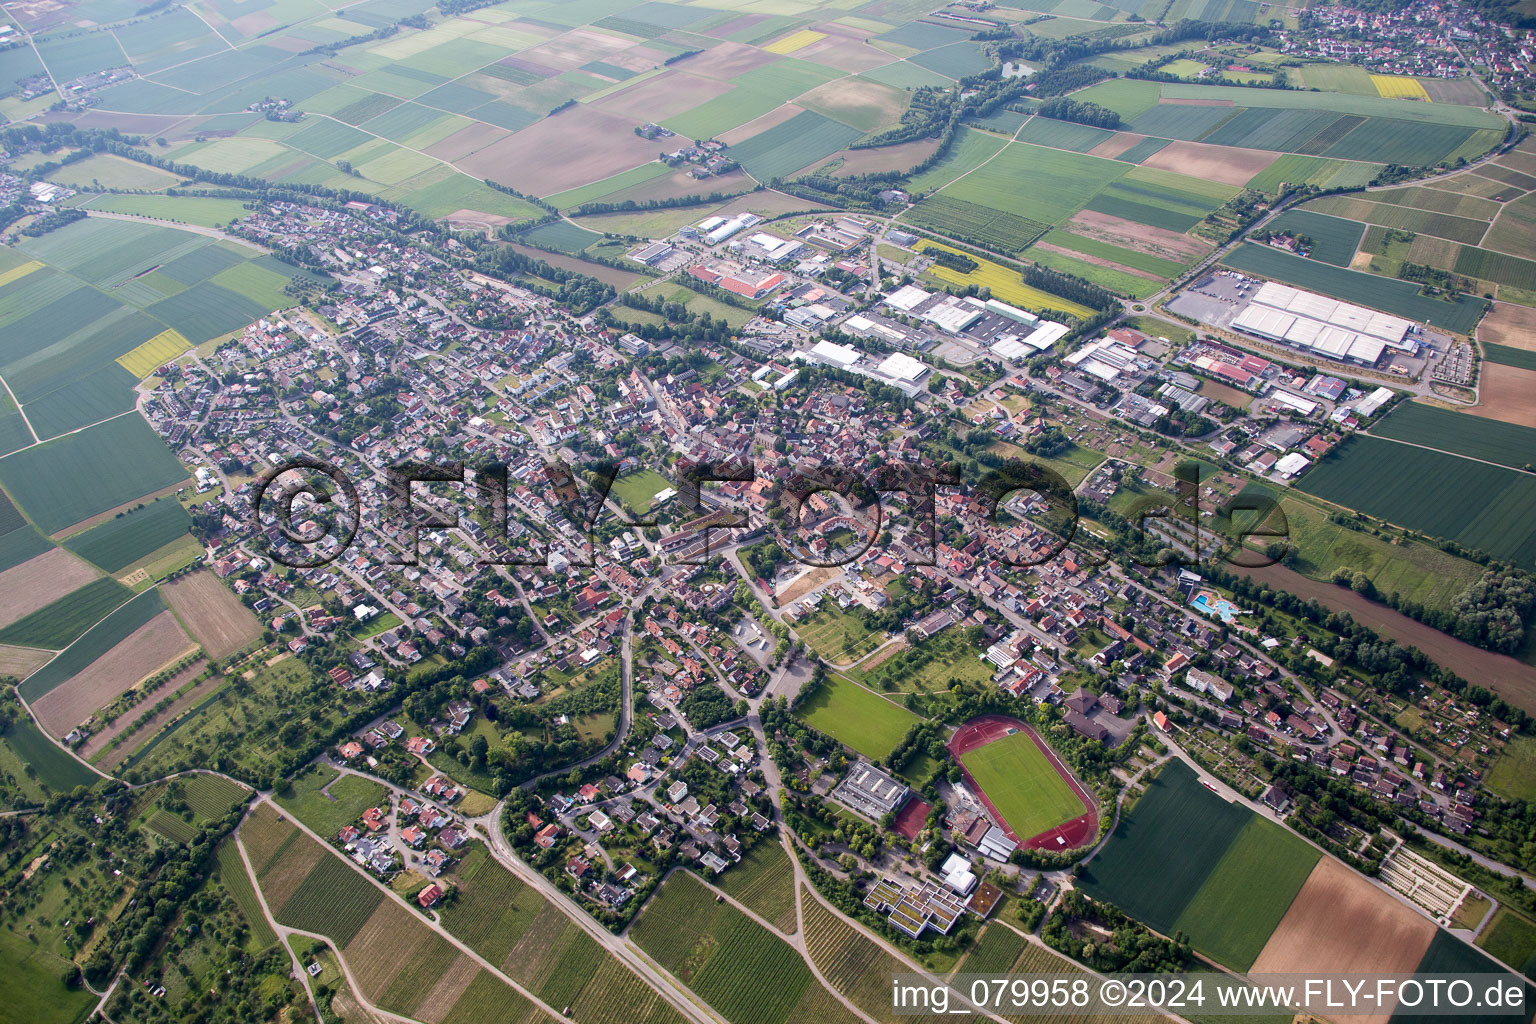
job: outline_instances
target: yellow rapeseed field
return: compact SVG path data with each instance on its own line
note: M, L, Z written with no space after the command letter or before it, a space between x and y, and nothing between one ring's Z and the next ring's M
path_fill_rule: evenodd
M1031 309L1044 309L1064 313L1085 320L1095 316L1092 309L1025 284L1018 273L1004 266L925 238L919 245L919 250L940 249L958 253L977 262L979 266L967 275L935 263L927 271L945 282L962 286L973 284L989 288L993 297L1003 302Z
M175 329L167 329L115 360L136 377L144 378L162 365L191 347L191 343Z
M801 49L826 37L825 33L806 29L794 33L763 47L765 51L779 55L786 55Z
M1369 77L1381 97L1415 99L1430 103L1430 97L1418 79L1412 77L1380 75L1373 74Z

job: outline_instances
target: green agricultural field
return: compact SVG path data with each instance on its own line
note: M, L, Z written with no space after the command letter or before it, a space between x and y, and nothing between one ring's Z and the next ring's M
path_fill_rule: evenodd
M1048 229L1049 225L1021 217L990 206L958 199L942 193L923 200L903 214L903 219L912 225L960 240L982 245L991 250L1004 253L1017 253L1022 251Z
M1474 416L1414 401L1399 403L1387 416L1369 429L1372 435L1429 447L1517 469L1529 467L1536 459L1536 429L1502 421Z
M460 891L459 897L441 912L445 926L480 955L494 963L503 962L540 914L558 914L540 894L488 856L483 846L476 845L455 870L455 879Z
M1163 99L1200 99L1230 102L1240 107L1273 107L1321 110L1369 118L1388 118L1420 123L1479 128L1502 128L1500 116L1483 109L1452 104L1415 102L1381 97L1266 89L1175 83L1164 83L1159 87Z
M783 58L776 62L747 72L732 79L734 89L682 113L664 120L663 124L685 138L710 138L763 115L802 94L841 75L837 72L802 60Z
M52 741L28 719L13 722L0 733L6 744L19 758L21 762L35 771L37 780L55 793L67 794L77 787L93 785L100 777Z
M1166 280L1154 280L1059 253L1047 251L1034 247L1026 254L1033 262L1082 278L1118 294L1133 298L1144 298L1158 291L1166 284Z
M944 157L927 170L906 179L905 186L912 195L918 195L944 186L991 159L1007 145L1007 140L986 132L968 129L958 133Z
M1054 148L1086 153L1114 136L1114 132L1077 123L1036 116L1030 118L1021 128L1017 136L1018 141Z
M727 1019L742 1024L777 1024L810 1019L795 1014L809 990L821 987L800 955L788 944L732 906L715 902L714 894L690 874L680 873L670 877L636 920L630 933L638 945ZM832 1023L854 1020L853 1015L831 1000L822 1000L843 1012L814 1018Z
M143 419L135 415L126 415L0 459L0 482L44 532L54 532L143 495L188 478L185 469Z
M62 979L66 972L74 968L72 963L25 940L9 929L0 929L0 958L6 963L6 970L0 973L0 994L6 1019L27 1024L75 1024L86 1019L99 999L83 986L67 987Z
M87 209L130 214L209 227L221 227L249 213L242 200L188 196L124 195L114 194L94 198L87 205Z
M304 879L281 906L274 909L274 915L280 923L298 929L323 934L343 946L353 938L384 899L384 895L345 860L326 851L314 865ZM302 842L294 842L296 852L314 841L302 836ZM263 886L267 886L267 876L282 868L263 871Z
M1343 267L1350 265L1365 230L1364 224L1305 210L1287 210L1268 225L1268 229L1281 233L1288 233L1311 238L1313 243L1309 258Z
M1309 184L1324 188L1344 188L1365 186L1381 168L1377 163L1357 163L1327 159L1317 156L1285 154L1248 182L1248 187L1271 193L1278 192L1281 183L1293 185Z
M1527 350L1483 341L1482 345L1486 361L1525 369L1536 370L1536 351Z
M869 758L878 760L887 757L918 719L904 708L852 682L834 676L829 678L816 692L796 706L796 715L809 725Z
M740 861L714 880L715 884L745 906L787 934L795 933L797 926L794 898L794 872L789 856L777 841L769 839L757 843Z
M29 525L0 534L0 570L9 569L50 549L54 545Z
M1454 598L1464 591L1484 570L1476 563L1458 557L1429 544L1408 541L1398 545L1362 530L1353 530L1331 520L1329 509L1294 489L1280 496L1280 507L1286 518L1286 531L1299 556L1294 569L1314 579L1328 581L1340 566L1364 573L1380 594L1398 594L1402 599L1430 608L1449 609Z
M1473 246L1462 246L1453 265L1449 268L1460 274L1506 286L1529 290L1536 290L1536 261L1526 259Z
M1536 500L1536 479L1522 473L1452 455L1369 436L1358 435L1345 442L1304 476L1297 486L1308 494L1428 534L1456 541L1529 569L1536 564L1536 536L1528 530L1527 512Z
M1202 785L1193 769L1177 758L1163 768L1127 814L1123 814L1107 845L1083 870L1081 886L1090 896L1113 903L1127 913L1168 935L1253 815L1249 810L1221 799Z
M22 697L30 702L50 692L106 653L119 642L166 608L158 591L150 590L129 601L95 624L49 663L30 676L18 689Z
M520 235L521 240L533 246L573 255L580 254L586 247L601 239L600 235L562 220L537 227Z
M960 972L970 974L1006 974L1023 953L1028 945L1028 941L1016 931L1001 924L990 924L983 929L977 941L960 966Z
M380 805L388 797L383 786L354 775L342 774L325 766L312 766L293 780L290 791L278 799L280 805L320 835L328 838L333 837L345 826L358 820L366 809Z
M860 131L812 111L803 111L786 121L731 147L730 153L748 173L761 182L788 176L842 149L862 135Z
M549 203L562 210L601 200L605 197L629 188L672 173L674 169L660 161L653 161L616 175L564 192L546 197Z
M104 577L95 580L0 630L0 643L46 649L62 649L132 596L131 591L112 578Z
M1300 287L1464 334L1470 332L1487 305L1484 300L1463 296L1455 303L1420 295L1417 286L1405 281L1399 281L1310 261L1270 247L1248 243L1229 253L1222 262L1233 269L1279 280Z
M191 520L182 505L173 498L165 498L147 504L67 539L63 545L108 572L115 573L183 536L189 535Z
M1295 834L1254 814L1240 831L1217 866L1177 920L1175 928L1189 936L1193 947L1236 971L1249 970L1322 854Z
M1051 231L1040 240L1045 243L1114 262L1120 265L1154 274L1164 279L1176 278L1185 268L1187 264L1124 248L1102 241L1077 235L1061 229Z
M1132 120L1149 110L1158 103L1161 95L1159 83L1123 77L1099 83L1077 94L1074 98L1082 101L1093 102L1114 111L1127 120Z
M1536 738L1516 735L1502 750L1489 770L1485 784L1490 790L1507 799L1529 801L1536 800Z
M1506 907L1500 907L1487 927L1477 940L1477 945L1490 955L1495 957L1529 977L1536 978L1536 923Z
M941 195L982 206L988 206L1028 220L1050 225L1059 225L1085 206L1102 190L1128 171L1128 165L1121 162L1021 143L1011 143L992 159L944 189Z
M992 802L1019 840L1024 841L1086 813L1089 809L1047 758L1032 736L1022 730L962 755L961 761L978 786Z

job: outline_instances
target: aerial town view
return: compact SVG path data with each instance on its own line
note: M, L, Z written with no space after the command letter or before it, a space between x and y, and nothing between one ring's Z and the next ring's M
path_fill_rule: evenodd
M1536 0L626 0L9 0L0 6L0 1024L899 1024L943 1018L1184 1024L1532 1020L1536 966Z

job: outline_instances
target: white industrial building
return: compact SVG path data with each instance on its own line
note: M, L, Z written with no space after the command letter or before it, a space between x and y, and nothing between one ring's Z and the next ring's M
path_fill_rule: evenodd
M859 360L861 353L851 346L834 343L824 339L819 341L807 352L810 359L845 370L851 369Z
M1106 382L1112 382L1122 375L1133 377L1143 376L1151 370L1152 362L1138 356L1136 350L1121 342L1106 337L1085 344L1064 358L1063 362L1093 377Z
M716 245L745 229L761 222L761 217L751 213L741 213L727 220L716 216L708 218L697 225L698 230L705 232L705 241L711 245Z
M971 326L982 317L985 311L982 303L971 299L962 299L953 296L933 306L921 314L922 319L949 334L959 334Z
M876 368L876 374L900 385L916 385L922 382L930 372L931 368L919 360L904 353L894 353L881 362Z
M1396 393L1385 387L1379 387L1355 406L1355 410L1358 415L1365 416L1372 416L1383 406L1392 400Z
M932 293L914 285L908 284L893 292L883 300L884 304L900 312L908 313L929 299Z
M1410 336L1415 329L1414 322L1275 282L1266 282L1256 292L1248 305L1233 319L1231 326L1246 333L1339 360L1374 365L1387 348L1410 352L1417 351L1417 342Z
M1274 472L1281 477L1288 479L1297 475L1310 465L1310 460L1305 456L1297 452L1293 452L1282 457L1274 466Z

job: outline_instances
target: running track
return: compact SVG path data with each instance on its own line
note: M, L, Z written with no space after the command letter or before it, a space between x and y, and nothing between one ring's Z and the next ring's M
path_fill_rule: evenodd
M995 715L985 715L961 724L946 745L961 767L965 784L978 796L997 824L1012 840L1029 849L1065 850L1085 845L1096 839L1098 821L1095 801L1055 753L1039 736L1033 728L1018 719ZM1022 731L1029 736L1088 809L1086 813L1044 832L1021 841L965 767L961 755L1005 737L1010 729Z

